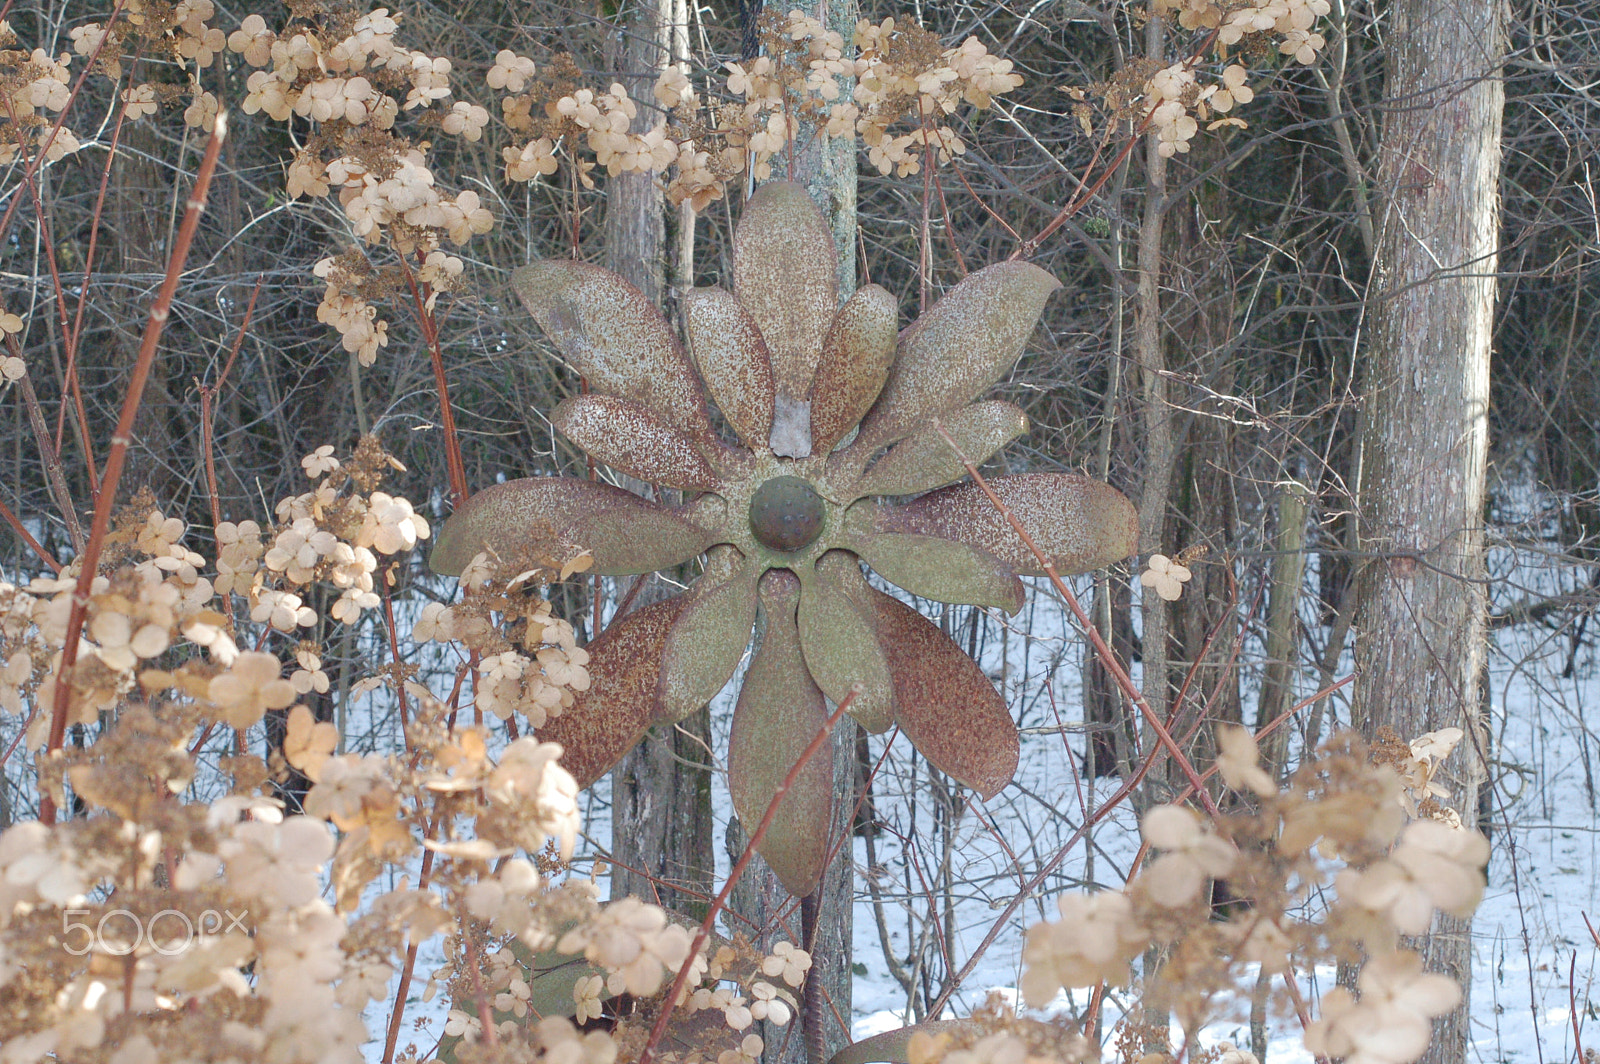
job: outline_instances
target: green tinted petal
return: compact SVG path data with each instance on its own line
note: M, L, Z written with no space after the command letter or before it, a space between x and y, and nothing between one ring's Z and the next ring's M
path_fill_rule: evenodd
M901 335L895 363L881 397L863 422L860 445L873 450L921 429L925 423L971 401L1005 374L1017 360L1050 294L1061 285L1054 277L1030 263L1001 262L969 275Z
M1120 492L1106 484L1074 473L1006 475L989 479L989 485L1063 575L1092 571L1125 558L1135 552L1138 536L1137 513L1132 503ZM976 483L964 483L932 492L904 506L880 510L879 529L939 536L982 548L1025 575L1042 575L1044 571L1036 557Z
M893 295L878 285L867 285L858 289L839 311L827 335L810 396L813 453L826 454L862 419L880 393L894 358L898 327L898 311Z
M590 687L576 696L574 705L535 731L539 740L559 742L565 748L559 763L575 776L580 787L588 786L611 769L622 756L636 744L659 717L656 689L667 635L689 601L682 595L640 609L619 619L588 644Z
M956 452L936 429L930 426L919 431L894 446L865 473L853 490L860 495L904 495L928 491L958 481L966 475L966 470ZM1009 402L992 400L972 404L944 419L942 426L964 454L976 465L980 465L1007 444L1027 432L1028 420L1024 412Z
M848 545L878 574L912 594L942 602L995 607L1014 614L1023 606L1023 587L1013 570L992 555L968 545L933 536L874 532L852 537Z
M592 550L595 560L592 572L610 576L644 573L675 566L704 551L715 537L664 507L605 483L567 478L529 478L493 485L473 495L447 519L437 536L428 562L435 572L458 576L477 553L486 549L509 561L526 560L530 569L546 558L563 554L564 543Z
M855 683L863 685L860 693L851 704L850 712L870 733L884 732L893 721L893 690L887 664L868 619L856 604L869 589L861 573L858 558L846 551L829 551L816 565L813 578L804 583L799 609L799 631L805 662L818 686L835 704L842 703Z
M764 450L768 445L774 414L774 384L772 367L767 347L757 326L732 294L719 287L695 288L684 296L684 308L691 353L714 400L737 435L750 448Z
M595 460L655 485L697 491L710 491L720 486L721 480L690 438L670 427L637 402L605 395L593 394L571 397L557 406L550 419L559 430Z
M825 700L803 662L795 615L801 587L797 578L786 570L770 570L759 583L764 619L759 643L744 682L732 722L729 751L729 786L734 807L747 833L754 833L781 785L828 717ZM834 768L826 743L805 765L780 803L759 850L787 890L799 897L814 891L826 866Z
M708 556L706 571L687 594L692 601L684 610L666 643L659 685L659 700L664 718L676 721L703 706L727 684L749 644L756 614L756 566L748 565L736 549L725 545Z
M989 799L1010 781L1018 764L1019 734L1004 701L979 666L933 623L892 597L873 591L874 627L887 658L895 689L897 723L914 745L939 769Z
M538 261L513 272L511 285L553 343L595 392L636 400L680 431L704 442L714 438L700 385L669 324L642 293L618 274L590 264L563 258Z
M802 402L810 393L824 338L837 310L837 261L831 231L824 216L800 185L789 182L768 181L753 193L735 230L733 254L734 292L759 329L769 351L777 393L780 397Z

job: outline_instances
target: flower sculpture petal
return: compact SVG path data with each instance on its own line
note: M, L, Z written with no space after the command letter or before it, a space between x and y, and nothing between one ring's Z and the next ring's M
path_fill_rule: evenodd
M862 563L906 591L943 602L1019 610L1025 576L1045 572L1031 549L974 483L944 436L980 463L1027 430L1027 416L1011 403L978 398L1013 367L1058 281L1032 264L1008 261L971 274L902 333L891 293L868 284L839 306L835 249L825 219L799 186L772 181L755 192L734 235L733 289L698 288L685 296L686 352L661 314L621 276L582 262L549 259L518 270L512 285L558 350L587 381L590 392L559 404L551 421L597 462L687 496L683 506L666 506L599 482L537 477L494 485L470 498L441 528L430 562L441 573L458 574L483 550L514 564L565 541L589 547L601 575L640 574L705 556L703 572L684 593L623 616L590 643L592 687L537 732L567 749L562 761L584 786L602 775L654 725L682 719L718 692L733 674L756 631L758 643L735 708L728 764L735 811L753 827L835 704L853 696L849 711L871 733L898 725L935 766L988 798L1007 785L1018 763L1018 732L1004 701L982 670L932 622L868 584ZM1132 554L1138 532L1133 505L1110 486L1068 473L993 477L991 486L1060 575L1090 571ZM800 767L760 849L789 891L802 896L816 888L826 861L832 790L830 758ZM735 441L723 438L710 405Z

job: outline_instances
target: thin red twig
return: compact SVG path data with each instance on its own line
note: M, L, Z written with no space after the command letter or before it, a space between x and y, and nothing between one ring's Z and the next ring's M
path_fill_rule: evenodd
M805 766L828 741L835 726L853 703L861 689L856 685L824 723L779 785L767 809L722 888L711 904L691 945L688 956L680 968L636 1064L650 1064L678 1002L696 959L705 945L719 913L726 904L733 888L742 877L774 819L780 803Z
M149 316L116 429L113 434L91 528L90 540L86 545L68 619L57 682L47 749L51 753L62 748L72 690L72 673L99 559L109 527L118 484L125 465L137 414L188 253L199 224L226 131L226 112L218 112L162 282ZM46 794L41 802L40 820L47 825L55 823L54 801Z

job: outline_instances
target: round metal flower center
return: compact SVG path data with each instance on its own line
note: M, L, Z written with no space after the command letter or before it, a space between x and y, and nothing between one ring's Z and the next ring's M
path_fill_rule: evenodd
M766 481L752 494L750 506L750 526L757 541L770 549L787 552L801 549L815 541L822 529L824 521L824 501L808 482L798 477L785 475Z

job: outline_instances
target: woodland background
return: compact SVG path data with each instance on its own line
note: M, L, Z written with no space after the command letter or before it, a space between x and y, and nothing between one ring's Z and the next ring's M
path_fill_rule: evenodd
M1031 258L1064 282L1003 396L1026 408L1034 428L995 464L1005 471L1077 469L1108 480L1137 500L1164 499L1157 550L1188 560L1195 578L1158 627L1138 610L1137 570L1116 570L1095 584L1094 614L1116 650L1150 668L1151 631L1162 634L1173 685L1150 684L1204 757L1211 721L1263 724L1350 671L1361 577L1380 556L1361 534L1364 439L1373 416L1407 419L1415 413L1367 404L1386 202L1412 181L1450 192L1464 178L1444 168L1379 174L1384 124L1434 106L1394 92L1396 6L1337 2L1321 29L1330 44L1312 67L1264 56L1247 127L1200 133L1189 152L1160 163L1146 150L1127 152L1100 189ZM373 432L406 466L388 485L436 521L449 512L437 395L427 344L414 319L395 312L377 364L363 368L315 314L321 291L310 265L352 243L345 217L329 200L286 200L282 172L295 147L281 125L236 116L139 414L124 495L146 488L167 513L204 527L213 507L204 472L201 395L214 407L215 502L225 520L260 517L303 485L299 456ZM1600 129L1600 15L1590 3L1516 0L1504 9L1505 60L1482 69L1505 93L1487 419L1491 449L1481 528L1491 548L1523 559L1509 582L1495 574L1488 628L1537 631L1566 656L1565 670L1592 668L1590 617L1600 595L1600 226L1593 183ZM6 307L30 324L18 339L60 460L42 460L28 411L13 387L0 420L0 498L59 559L73 554L58 498L90 499L86 456L104 456L204 138L172 121L124 125L116 165L104 171L106 137L23 183L15 168L0 176L6 207L21 205L0 249ZM860 169L857 208L861 275L894 291L908 316L969 269L1004 258L1106 171L1069 95L1168 47L1139 10L1067 0L995 5L939 1L913 13L949 44L975 34L1014 64L1025 83L963 131L968 150L951 169L900 178ZM584 474L584 461L541 416L578 387L504 285L511 268L570 248L575 203L580 246L616 260L641 209L617 181L574 191L566 168L533 185L505 185L494 142L439 137L433 167L492 208L498 225L465 249L468 287L441 303L439 336L469 485L534 474ZM672 39L697 72L746 55L753 12L725 3L640 10L629 4L417 0L404 8L406 33L466 69L487 69L503 47L537 59L568 51L598 87L621 77L648 100L659 20L683 27ZM721 828L680 744L676 756L644 753L632 773L672 775L684 798L669 820L641 830L617 801L619 860L686 887L709 884ZM734 205L717 201L700 214L688 243L680 210L653 207L665 239L641 265L670 311L678 290L724 278ZM1127 773L1141 738L1103 670L1074 650L1050 669L1081 667L1082 709L1062 705L1087 777ZM388 741L391 721L350 707L351 684L388 640L379 618L323 643L330 691L308 697L319 719L338 721L351 751ZM882 819L863 813L866 836L939 865L936 842L964 802L904 752L908 787ZM98 250L76 356L88 439L74 415L57 422L67 370L57 283L76 293L96 215ZM928 934L890 959L914 1012L945 996L951 963ZM7 4L18 35L64 51L68 28L94 13L77 0ZM1282 764L1354 718L1345 691L1299 711L1272 753ZM1027 611L1007 625L981 611L948 608L942 620L975 650L1031 636ZM38 815L30 768L20 755L4 763L0 827ZM949 873L940 882L898 883L899 903L929 912L970 886ZM579 581L552 591L558 609L588 638L594 587ZM1492 833L1508 783L1492 746L1477 815ZM418 559L398 573L402 591L445 602L454 592ZM203 84L225 102L243 99L245 71L229 56ZM1056 688L1044 677L1000 677L1017 703L1035 707ZM115 115L110 85L91 78L76 106L81 114ZM14 537L0 541L6 573L36 570L31 550ZM274 5L218 3L219 25L238 19ZM10 749L22 721L0 717L0 749ZM1503 710L1484 690L1488 740ZM242 310L253 299L249 330L233 356ZM1587 765L1590 726L1572 723ZM1171 795L1157 773L1145 802ZM867 1L865 18L902 13ZM464 77L456 98L471 98L480 82ZM876 899L878 878L868 875L857 892ZM662 856L667 836L689 847Z

